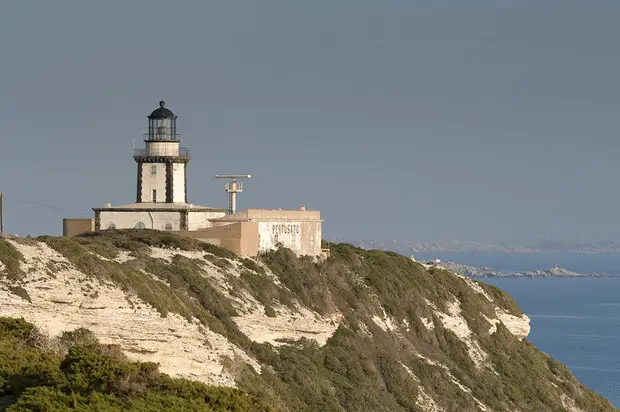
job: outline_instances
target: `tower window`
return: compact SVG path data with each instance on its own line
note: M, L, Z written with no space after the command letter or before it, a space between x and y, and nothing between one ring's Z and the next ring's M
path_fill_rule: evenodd
M157 172L157 166L155 165L151 165L151 176L156 176Z
M114 223L113 222L108 225L108 229L111 230L116 229L116 227Z
M152 191L152 202L157 202L157 191L158 190L154 189Z
M157 129L157 134L159 139L163 139L166 137L167 131L165 126L159 126Z

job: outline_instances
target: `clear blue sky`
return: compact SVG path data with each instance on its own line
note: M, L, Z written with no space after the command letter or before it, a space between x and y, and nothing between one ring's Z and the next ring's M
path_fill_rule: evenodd
M241 207L296 208L301 205L322 210L326 238L465 240L518 242L545 237L568 240L594 237L620 239L619 151L620 147L620 2L614 0L496 1L291 1L83 1L45 1L3 0L0 16L0 190L5 192L6 229L21 234L60 234L63 217L87 217L106 201L121 205L135 201L135 164L132 158L132 140L146 132L147 116L162 98L178 116L178 129L192 152L189 180L189 202L221 207L227 203L221 182L212 178L217 173L250 173L254 176L240 199ZM53 206L60 210L35 205L22 200Z

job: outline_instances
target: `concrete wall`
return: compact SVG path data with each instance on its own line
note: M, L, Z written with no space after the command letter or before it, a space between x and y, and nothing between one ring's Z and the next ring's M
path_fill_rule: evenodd
M225 248L243 256L256 256L259 250L258 229L258 223L254 222L238 222L232 224L194 231L175 231L174 234L195 239L221 247Z
M321 222L278 220L280 221L264 221L258 222L259 251L263 252L276 249L278 244L290 249L299 255L305 255L318 256L321 252Z
M142 202L153 202L153 190L157 190L157 202L165 202L166 198L166 163L142 163L142 187L141 198ZM155 168L155 175L152 174L152 168Z
M283 244L281 245L295 251L301 250L301 223L292 221L281 221L277 222L258 222L259 246L261 251L276 249L278 244Z
M302 222L301 239L301 245L300 254L303 255L319 256L322 252L321 246L322 236L322 222L320 221L318 222Z
M212 219L217 219L222 217L227 214L224 212L190 212L188 215L188 229L189 231L212 227L213 225L211 222Z
M63 221L63 236L73 236L84 233L94 231L95 227L94 223L94 219L90 218L64 218Z
M135 228L139 222L143 222L146 229L166 230L181 231L181 215L187 212L188 215L187 222L189 230L197 230L211 226L209 219L214 219L224 216L225 212L197 211L193 211L190 209L186 209L159 211L156 208L151 211L116 211L103 209L100 213L100 226L102 230L109 229L112 223L116 229L124 229ZM170 225L171 229L167 229L166 225Z
M166 230L166 225L169 224L173 230L180 230L181 216L180 212L174 211L135 211L108 211L102 210L100 214L100 226L102 230L109 229L112 223L116 229L123 229L136 228L137 223L141 221L146 229Z

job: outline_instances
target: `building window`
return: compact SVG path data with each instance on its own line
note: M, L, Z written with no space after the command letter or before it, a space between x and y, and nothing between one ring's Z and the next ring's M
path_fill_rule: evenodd
M171 231L172 229L172 225L171 223L167 223L165 226L165 230L167 231Z
M152 192L152 202L157 202L157 193L156 189L153 189Z
M157 172L157 166L155 165L151 165L151 176L156 176Z
M114 223L110 223L108 226L108 229L111 230L116 229L116 227Z
M137 222L135 226L136 229L145 229L146 227L144 223L142 222Z

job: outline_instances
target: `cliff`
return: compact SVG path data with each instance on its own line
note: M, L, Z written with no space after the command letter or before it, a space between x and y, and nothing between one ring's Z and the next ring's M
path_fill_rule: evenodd
M254 400L237 409L256 410L266 403L276 410L427 411L527 411L538 410L601 411L614 410L610 403L579 383L565 367L532 346L527 340L529 320L506 294L491 286L471 280L442 268L427 268L395 253L362 250L346 244L328 244L332 257L322 262L297 257L285 248L254 259L241 258L223 249L159 232L147 231L118 231L79 237L0 240L0 316L26 319L52 343L74 330L90 330L101 345L113 345L130 361L155 362L164 374L221 387L238 388ZM5 383L0 392L7 403L32 402L31 389L10 387ZM121 405L148 392L119 393L112 405ZM35 385L52 387L64 394L76 392L49 381ZM67 353L55 349L59 358L73 354L79 344ZM162 388L159 377L147 388ZM206 395L197 396L205 401L204 410L211 410ZM7 380L0 365L0 386Z

